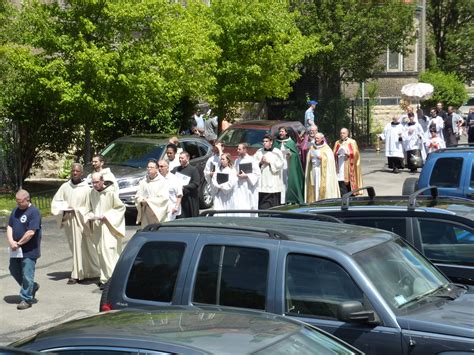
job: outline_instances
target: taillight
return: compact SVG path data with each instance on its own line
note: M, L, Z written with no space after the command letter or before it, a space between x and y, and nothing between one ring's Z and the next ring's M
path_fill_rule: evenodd
M104 312L111 311L112 309L112 305L108 303L106 303L101 306L101 311Z

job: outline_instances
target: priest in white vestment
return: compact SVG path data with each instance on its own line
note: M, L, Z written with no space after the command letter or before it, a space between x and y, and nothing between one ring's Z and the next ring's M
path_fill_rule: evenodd
M168 213L168 205L169 197L168 186L166 182L158 172L158 164L156 160L152 159L147 162L147 174L145 178L140 181L137 192L135 196L135 204L137 208L137 224L141 223L142 227L152 224L163 222L167 219Z
M68 241L70 249L72 253L72 269L70 277L67 284L72 285L86 279L98 278L100 274L98 256L91 238L91 231L89 227L89 223L85 223L81 215L88 211L90 193L91 189L86 181L82 179L83 165L74 162L71 167L71 178L61 186L54 196L51 205L51 212L57 219L58 226L63 229Z
M168 162L164 160L160 160L158 163L158 169L159 173L167 184L169 194L168 198L167 211L167 217L166 221L170 221L176 219L181 213L181 202L183 194L181 180L177 178L174 174L170 172Z
M258 210L258 193L259 181L261 173L258 161L247 153L248 146L247 142L239 144L237 149L238 157L235 162L235 168L238 178L234 193L234 208L238 210L247 209L254 210ZM242 216L257 216L254 214L239 214ZM241 165L245 170L244 172L241 168Z
M105 162L104 158L101 154L97 154L93 156L92 160L93 172L87 176L86 181L91 187L92 183L92 173L97 172L101 174L104 178L104 181L108 181L112 182L113 186L111 187L118 195L119 189L117 180L115 176L109 168L104 168Z
M263 138L263 148L261 148L254 154L254 158L258 161L261 171L261 176L259 182L259 209L268 209L281 204L281 193L285 187L283 183L281 171L282 171L284 164L284 158L282 152L277 148L273 146L273 138L270 134L266 134Z
M404 165L403 160L404 160L403 133L404 129L402 124L399 121L397 117L393 116L392 121L386 125L383 132L379 137L379 138L385 142L385 154L388 160L388 166L395 174L399 173L399 169L403 169Z
M214 201L214 210L230 210L234 209L234 188L237 182L237 175L233 167L233 163L229 153L223 153L220 158L220 165L212 177L212 185L215 192ZM219 214L216 216L223 216L226 214Z
M325 142L324 135L321 133L317 133L315 137L316 139L316 144L311 147L308 152L305 182L305 203L311 203L323 199L340 197L340 192L336 170L336 165L334 155L332 150Z
M97 249L100 267L100 279L99 286L102 287L108 280L111 276L122 250L122 240L125 236L125 206L119 198L117 193L110 188L113 185L109 182L105 182L103 177L100 173L94 172L92 178L93 189L90 194L90 211L87 216L88 220L92 221L92 237Z
M218 169L220 165L220 158L223 153L223 147L222 143L216 143L214 142L212 150L213 154L206 162L203 173L206 181L209 186L211 186L211 192L213 200L217 192L212 183L213 176Z

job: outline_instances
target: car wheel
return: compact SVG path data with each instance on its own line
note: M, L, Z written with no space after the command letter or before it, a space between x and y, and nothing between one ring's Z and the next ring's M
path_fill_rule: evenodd
M409 195L416 191L417 190L418 178L408 178L404 181L402 189L402 195Z
M201 186L199 201L201 210L202 209L208 209L212 207L213 203L213 198L211 189L211 185L206 181L205 180Z

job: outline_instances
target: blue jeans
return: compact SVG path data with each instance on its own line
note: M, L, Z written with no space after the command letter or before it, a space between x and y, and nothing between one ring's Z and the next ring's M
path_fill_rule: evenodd
M21 287L20 293L20 297L26 302L31 303L33 299L32 295L34 287L34 277L35 271L36 259L26 258L10 258L10 262L9 269L11 274L16 281Z

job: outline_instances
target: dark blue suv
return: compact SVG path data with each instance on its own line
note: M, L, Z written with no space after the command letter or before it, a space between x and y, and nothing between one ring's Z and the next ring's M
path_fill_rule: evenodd
M227 217L199 217L148 226L133 237L126 246L104 291L101 303L102 310L165 305L217 305L255 309L299 319L316 326L344 340L368 354L466 354L474 350L474 290L466 286L452 283L422 255L397 235L383 230L339 223L299 219L262 217Z

